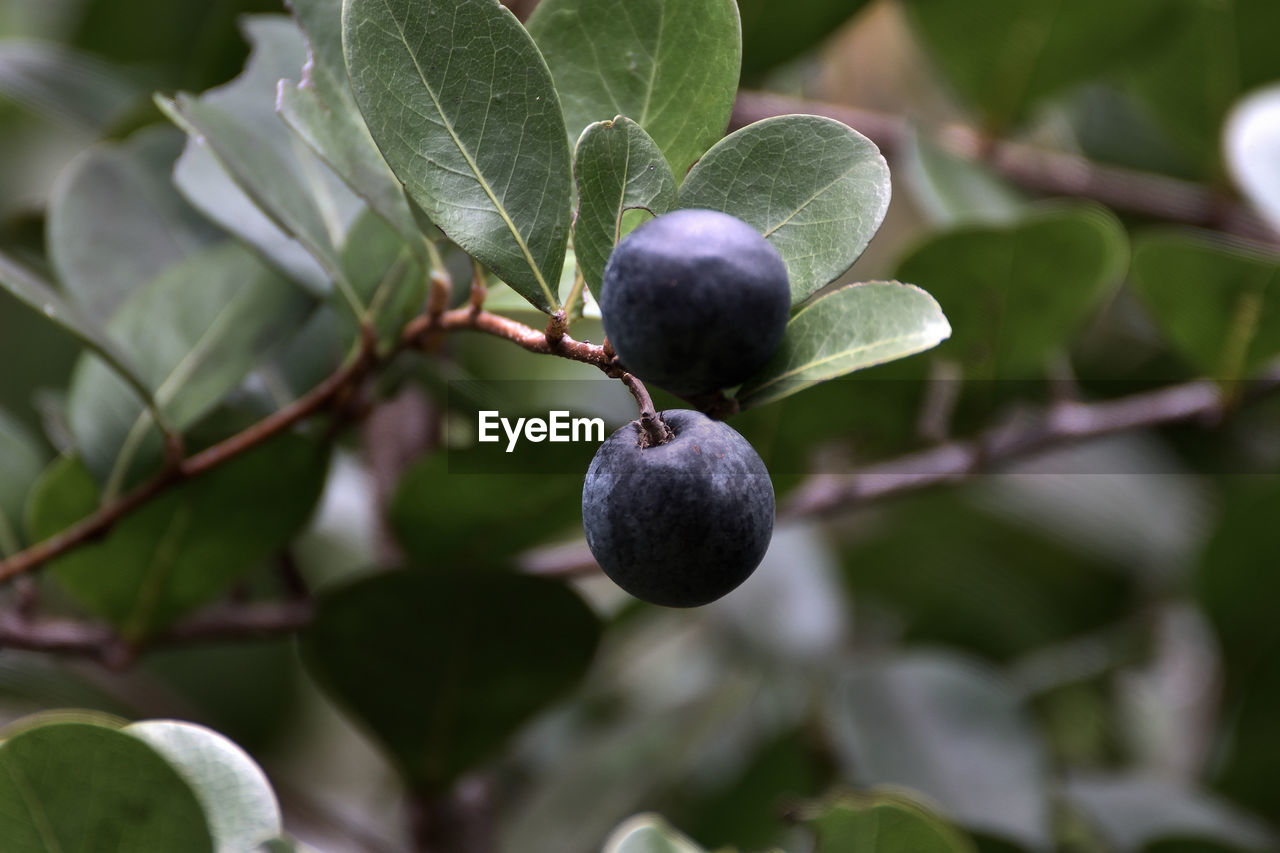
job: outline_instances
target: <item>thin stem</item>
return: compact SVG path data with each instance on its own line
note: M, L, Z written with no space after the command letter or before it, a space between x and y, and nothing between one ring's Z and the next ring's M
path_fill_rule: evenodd
M640 411L639 424L642 432L640 443L641 447L651 447L665 443L673 437L672 431L659 416L647 389L639 379L630 373L622 373L620 378L635 398Z
M581 307L585 286L585 280L580 265L575 271L574 283L564 304L567 318L567 323L571 323L574 318L581 315Z

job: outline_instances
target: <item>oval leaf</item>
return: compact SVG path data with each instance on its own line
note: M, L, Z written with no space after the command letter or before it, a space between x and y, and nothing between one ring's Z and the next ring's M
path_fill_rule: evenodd
M622 823L612 832L602 848L602 853L706 853L703 849L675 829L658 814L641 814L633 817Z
M411 197L449 237L542 310L550 312L560 308L556 288L568 240L572 201L570 154L560 104L548 68L528 34L508 10L494 0L346 0L343 35L355 97L375 142Z
M593 614L574 592L558 582L513 574L476 570L463 573L387 573L361 579L322 596L316 620L301 637L304 661L327 691L377 737L412 786L439 790L489 756L525 722L582 678L597 646L601 627Z
M1280 86L1271 86L1250 96L1235 107L1226 126L1224 144L1227 164L1237 185L1275 229L1280 230Z
M1210 232L1164 230L1146 233L1135 241L1132 269L1133 282L1165 336L1201 374L1226 382L1250 377L1280 353L1280 255L1228 241Z
M824 380L929 349L950 336L950 327L938 304L928 293L914 286L893 282L874 282L847 286L820 297L791 317L779 348L766 366L744 384L736 396L743 407L757 406L784 398Z
M141 740L108 727L81 722L59 722L38 726L8 738L0 748L0 834L7 850L55 853L92 853L107 848L135 853L214 853L214 847L199 800L183 778L159 754Z
M1080 204L1036 209L1010 225L965 225L931 238L900 263L896 277L919 284L937 299L952 325L953 338L939 349L939 355L960 361L969 376L979 378L1025 378L1040 374L1048 359L1065 347L1087 316L1121 280L1128 266L1128 238L1121 224L1106 209Z
M593 123L582 133L575 152L575 173L579 197L578 213L574 226L574 250L582 273L594 297L599 300L604 268L615 244L622 235L623 215L627 210L642 208L657 216L673 209L677 202L676 182L669 166L658 147L639 125L627 118L619 116L612 120Z
M839 853L843 851L857 851L861 853L978 853L974 843L961 832L898 792L843 793L820 806L805 809L805 822L816 835L818 853Z
M138 640L164 627L183 614L213 598L258 563L275 555L306 522L319 496L327 468L326 452L299 436L286 434L181 486L170 489L118 522L104 539L74 551L50 563L50 569L60 584L90 611L114 625L127 639ZM28 510L29 529L33 541L53 536L95 511L99 504L99 493L88 471L76 459L64 458L53 463L33 489Z
M694 162L723 135L736 94L741 57L740 23L734 0L542 0L527 25L551 70L564 107L567 128L572 141L590 124L624 114L638 123L658 144L679 181Z
M161 720L151 720L127 725L121 731L143 741L167 761L189 785L203 809L215 846L216 853L242 853L278 837L282 831L280 809L267 777L247 753L228 739L205 727L185 722Z
M789 272L793 305L797 305L845 272L861 254L882 222L890 199L890 179L887 165L874 143L840 122L820 116L787 115L756 122L724 138L711 149L689 173L680 191L680 206L715 209L739 217L760 231L780 253Z

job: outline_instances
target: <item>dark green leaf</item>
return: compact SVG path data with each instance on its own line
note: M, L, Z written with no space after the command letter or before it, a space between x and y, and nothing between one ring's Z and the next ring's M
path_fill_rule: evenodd
M1202 374L1226 382L1250 377L1280 353L1280 256L1261 248L1229 243L1215 233L1170 230L1144 233L1135 243L1132 267L1133 282L1166 338Z
M930 56L961 96L982 115L987 124L998 130L1025 117L1041 100L1078 84L1096 78L1132 60L1132 56L1151 43L1168 16L1166 0L1134 0L1119 5L1105 0L1079 0L1065 5L1057 0L987 0L979 6L948 0L911 0L904 8Z
M294 21L282 16L257 16L246 20L245 31L254 49L244 73L228 84L195 98L185 94L156 102L191 138L175 172L175 181L191 203L215 221L248 242L300 284L317 294L327 292L332 284L345 288L337 247L348 224L364 207L344 183L283 124L274 109L279 79L296 74L306 59L305 43Z
M758 121L720 140L690 171L680 191L680 206L719 210L741 218L761 232L780 253L789 271L793 305L799 304L845 272L861 254L882 222L889 203L890 181L887 165L874 144L839 121L817 116L789 115Z
M214 853L214 847L200 803L187 783L163 758L141 740L108 727L80 722L61 722L41 725L10 737L0 747L0 833L8 850L36 853L97 853L105 848L136 853Z
M623 215L627 210L644 209L655 215L671 211L677 204L676 182L669 166L658 147L639 125L627 118L619 116L613 120L594 123L587 127L578 141L575 153L575 173L579 198L579 208L573 231L574 249L582 273L593 295L598 301L604 268L615 244L623 234Z
M637 122L662 149L679 183L690 166L724 133L737 89L741 54L740 25L733 0L683 0L677 4L659 0L543 0L529 20L529 30L549 64L564 106L566 123L572 141L591 123L624 115Z
M641 814L629 819L617 827L605 842L602 853L705 853L703 849L673 827L658 814Z
M22 513L28 490L33 482L37 479L44 464L45 452L25 428L2 408L0 408L0 557L16 552L21 547Z
M815 832L817 843L816 853L844 853L851 850L860 853L977 853L973 842L961 832L900 793L842 793L805 816L805 823Z
M342 46L342 0L293 0L290 5L307 38L309 63L301 81L282 80L279 85L277 108L283 118L335 172L406 240L418 240L420 232L401 185L387 165L372 138L356 105L349 81Z
M929 294L916 287L895 282L873 282L842 287L809 303L790 319L780 346L766 366L743 385L736 396L745 408L779 400L822 381L929 349L948 337L951 330L936 301Z
M262 264L253 254L235 243L208 248L171 267L125 302L107 329L135 363L161 410L179 430L190 427L234 389L272 346L303 322L312 301ZM109 481L111 492L125 482L126 475L139 456L139 450L156 440L151 417L97 358L84 357L73 374L67 415L84 462L98 479Z
M1037 209L1011 225L960 227L930 239L901 261L895 277L916 283L935 297L952 325L952 339L938 349L939 356L959 360L969 376L980 378L1025 378L1038 375L1047 360L1067 345L1079 326L1119 282L1128 265L1127 237L1119 222L1108 211L1084 204Z
M737 0L741 17L743 49L742 69L744 75L759 73L799 56L832 36L843 22L851 18L867 5L867 0L791 0L784 4L774 0Z
M564 258L571 218L571 164L563 117L549 70L529 36L506 8L491 0L348 0L344 8L344 43L355 96L373 138L414 202L451 238L539 308L550 312L560 307L556 286Z
M1037 848L1048 846L1049 834L1045 758L1035 729L1012 689L987 668L957 657L916 654L877 664L866 664L851 670L837 688L832 719L840 759L849 772L861 783L902 785L917 790L939 803L958 823Z
M105 323L129 294L147 283L161 271L216 239L219 233L173 189L170 173L182 146L180 135L171 128L148 128L122 143L101 143L83 154L62 176L50 200L47 227L47 240L52 264L66 293L85 313Z
M365 578L322 596L316 620L301 638L304 661L329 693L376 736L412 786L438 790L489 757L531 717L580 681L592 657L601 632L597 619L577 595L559 582L500 572L465 570L441 573L394 572Z
M1124 853L1138 853L1149 842L1178 836L1217 840L1233 848L1256 850L1274 850L1277 841L1261 822L1204 792L1163 779L1137 776L1110 776L1090 775L1067 779L1064 796L1095 823L1111 849Z
M50 564L59 583L96 615L107 620L129 638L138 640L168 625L179 616L217 596L245 572L283 547L307 520L323 486L327 455L310 441L288 433L196 479L165 492L116 524L103 541L76 550ZM93 512L99 505L99 493L88 471L75 459L65 458L53 464L33 489L27 519L33 541L54 535Z
M170 764L191 788L202 807L217 853L241 853L279 836L282 831L280 809L267 777L249 755L225 737L205 727L183 722L166 720L149 720L128 725L120 731L143 741Z
M40 115L72 127L100 132L122 117L146 91L118 68L98 58L58 44L12 40L0 43L0 96L16 101Z

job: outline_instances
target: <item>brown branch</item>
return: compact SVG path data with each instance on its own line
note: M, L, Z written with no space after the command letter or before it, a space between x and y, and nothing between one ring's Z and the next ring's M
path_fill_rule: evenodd
M1244 204L1200 184L1148 172L1099 164L1078 156L1020 143L993 140L969 127L954 124L921 129L947 152L969 160L982 161L1010 181L1039 194L1072 196L1095 200L1118 210L1200 227L1212 228L1257 241L1276 243L1280 236ZM745 90L739 92L729 127L736 129L765 118L796 113L817 114L837 119L863 133L890 156L900 150L909 138L913 127L902 117L840 105Z
M611 356L606 355L604 348L585 341L578 341L565 334L552 340L546 333L506 317L467 306L444 312L440 317L419 316L407 325L402 335L403 345L418 348L429 348L434 335L454 331L476 331L505 339L531 352L555 355L596 366L613 376L621 375Z

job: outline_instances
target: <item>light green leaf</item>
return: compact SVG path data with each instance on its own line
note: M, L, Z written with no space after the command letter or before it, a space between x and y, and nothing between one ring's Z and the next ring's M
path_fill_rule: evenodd
M668 160L678 183L692 164L724 133L737 89L741 55L741 36L736 4L731 0L543 0L529 19L528 28L550 67L564 107L569 139L574 141L589 124L624 115L634 120L653 138Z
M1127 232L1109 211L1086 203L1034 208L1016 222L1003 225L965 225L940 234L920 245L900 263L895 278L916 283L935 297L952 325L952 339L938 349L938 355L960 361L969 377L1013 379L1039 376L1049 359L1066 347L1091 310L1095 310L1121 280L1128 266Z
M758 406L784 398L824 380L930 349L950 335L950 327L936 301L925 290L896 282L873 282L846 286L826 294L807 305L791 318L779 348L760 373L745 382L736 396L743 407Z
M633 817L618 826L605 842L602 853L706 853L703 849L675 829L658 814L641 814Z
M1263 248L1228 242L1220 235L1186 229L1150 231L1135 240L1132 270L1134 284L1168 341L1203 375L1227 382L1250 377L1280 353L1280 256Z
M20 536L22 513L28 491L33 482L37 479L45 461L45 452L25 428L0 406L0 557L16 552L21 546Z
M173 266L127 300L108 327L110 335L138 366L160 409L179 430L190 427L239 384L267 350L304 320L312 300L268 269L248 249L229 243L202 251ZM141 447L155 438L151 417L97 358L85 356L73 372L68 401L68 420L86 464L100 480L114 480L113 487L120 485Z
M1024 213L1028 203L1024 194L982 164L954 156L920 135L911 134L901 153L900 179L905 173L905 183L915 200L932 222L940 226L951 226L961 223L980 223L1003 224L1014 221Z
M886 791L876 791L865 793L843 793L820 805L806 809L805 822L815 833L817 842L816 853L842 853L847 850L862 853L978 853L975 844L962 833L901 793Z
M60 44L20 40L0 41L0 96L17 102L37 114L77 129L101 132L120 119L145 93L145 89L116 67L91 55Z
M352 286L360 301L369 306L373 316L374 326L384 347L394 345L405 323L423 308L427 294L428 278L411 247L397 231L371 209L353 224L342 252L342 260ZM359 329L350 313L337 306L335 310L341 342L347 347L358 339Z
M673 209L677 202L676 182L668 164L654 142L638 124L621 115L612 120L594 123L587 127L578 141L575 153L575 174L580 205L574 227L574 250L583 275L594 297L599 300L604 268L615 244L623 234L623 214L628 210L642 208L657 216Z
M270 783L261 769L245 751L225 737L205 727L185 722L162 720L149 720L125 726L121 731L145 742L171 765L191 788L203 809L215 846L215 853L243 853L279 836L282 831L280 810Z
M1253 94L1236 105L1225 128L1224 137L1225 159L1236 184L1274 228L1280 231L1280 85L1272 85Z
M126 354L106 333L99 324L86 317L80 310L65 301L52 286L8 256L0 252L0 286L34 311L71 334L102 360L137 400L153 405L150 389Z
M911 23L929 55L960 95L997 131L1024 118L1037 103L1076 84L1092 80L1130 61L1158 38L1169 17L1167 0L1129 0L1121 5L1105 0L984 0L980 9L954 0L912 0L904 6Z
M378 739L410 785L420 790L443 790L461 774L493 755L524 723L582 679L599 640L600 624L585 603L563 583L471 565L456 571L400 571L366 577L328 592L321 598L316 621L301 635L303 660L322 686Z
M840 122L819 116L787 115L756 122L722 139L693 167L680 190L680 207L713 209L734 215L755 227L776 248L786 264L791 284L793 305L797 305L845 272L861 254L882 222L890 199L890 178L885 160L872 142Z
M1046 763L1038 735L1014 691L988 668L958 657L916 653L878 664L865 664L851 670L838 686L831 714L838 755L848 774L859 783L900 785L919 791L941 805L949 816L965 826L1037 849L1048 847L1049 833Z
M195 98L181 93L174 99L156 98L160 108L192 137L175 173L175 180L192 204L218 223L247 241L294 279L317 295L328 291L332 283L347 292L336 247L341 244L347 225L364 207L340 179L283 124L274 109L279 78L295 74L305 60L305 44L295 23L285 16L256 16L245 19L245 32L254 49L244 73L230 83Z
M55 722L28 729L8 738L0 747L0 834L7 850L37 853L98 853L106 842L112 849L140 853L214 853L214 846L198 799L184 780L158 753L140 740L106 726L80 722Z
M544 60L518 20L495 0L345 0L343 36L356 101L384 157L417 205L455 242L542 310L550 312L560 308L555 286L562 268L572 212L571 161L560 103Z
M170 173L182 147L181 135L168 127L154 127L138 132L123 143L103 142L87 151L65 171L52 192L47 221L47 240L52 264L68 297L90 316L105 323L129 294L147 283L162 270L220 237L219 232L189 206L173 187Z
M348 78L342 44L342 0L291 0L291 8L308 41L308 63L300 81L280 80L276 108L284 119L335 172L406 240L418 240L420 232L401 185L387 165L372 138L356 105Z
M327 464L326 452L301 437L287 433L191 481L168 490L116 524L104 540L76 550L50 563L50 570L61 585L95 615L112 623L127 639L140 640L172 623L176 618L217 596L247 571L282 548L307 520L322 488ZM28 527L33 541L50 537L92 513L99 505L99 492L89 473L77 459L64 458L52 464L33 489L28 509Z

